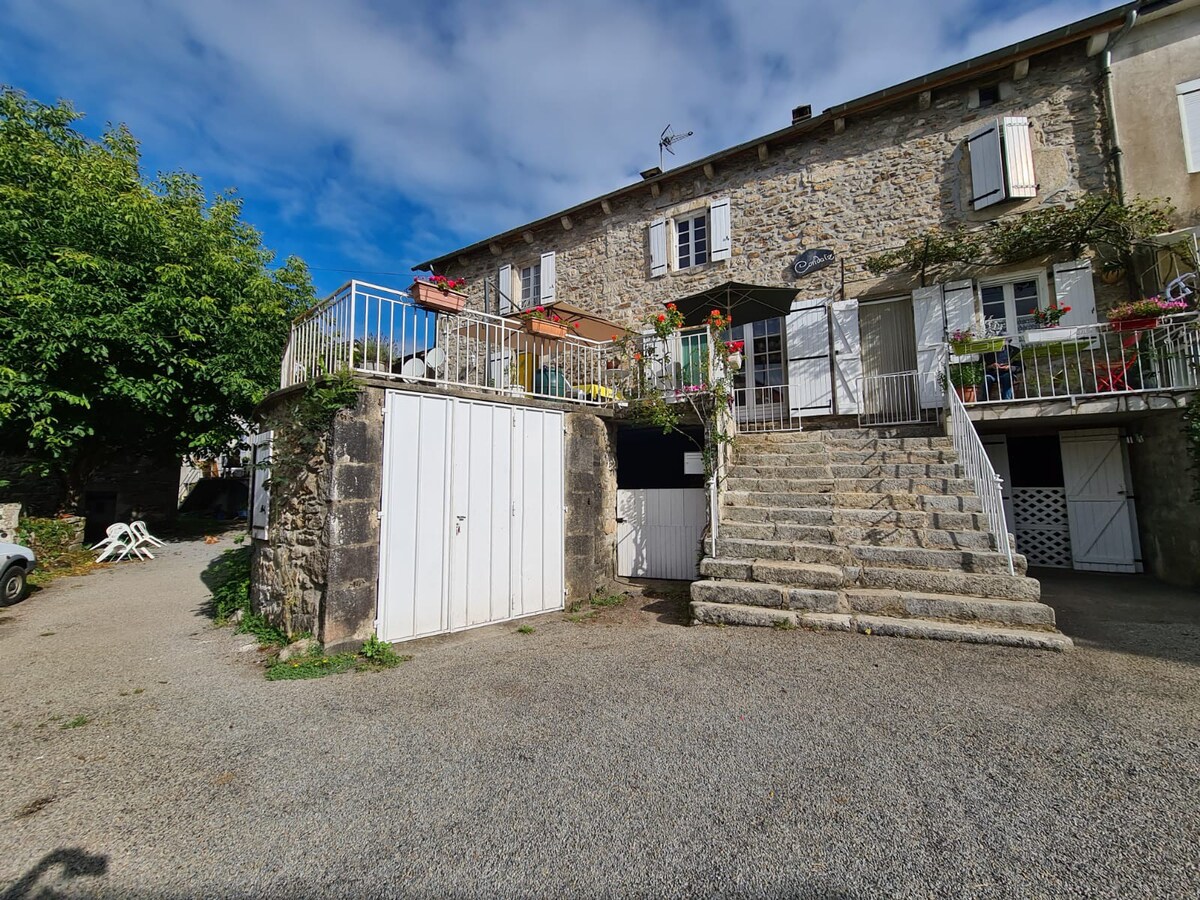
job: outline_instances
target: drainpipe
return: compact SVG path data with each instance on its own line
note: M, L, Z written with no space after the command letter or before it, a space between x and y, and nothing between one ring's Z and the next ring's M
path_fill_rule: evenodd
M1102 57L1102 73L1104 84L1104 95L1105 109L1111 144L1110 154L1114 164L1114 177L1118 198L1124 204L1125 194L1122 153L1120 146L1113 89L1113 80L1111 66L1113 49L1130 31L1138 19L1138 8L1132 8L1127 11L1123 26L1113 39L1107 42Z

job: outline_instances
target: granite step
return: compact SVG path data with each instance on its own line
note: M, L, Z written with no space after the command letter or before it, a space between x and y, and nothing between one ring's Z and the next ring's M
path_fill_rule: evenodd
M747 478L791 480L800 479L814 479L818 480L843 479L922 477L958 478L961 474L960 467L954 463L906 463L849 465L843 464L823 465L787 465L773 466L736 463L728 467L727 476L731 478Z
M897 493L882 495L859 492L811 492L745 491L728 490L722 494L723 505L729 508L743 506L778 509L815 508L843 509L902 510L979 513L982 507L981 502L974 492L957 494L933 494Z
M984 624L949 622L933 619L822 612L803 610L766 608L755 606L693 600L690 605L693 621L700 624L763 626L788 629L792 628L819 631L855 632L872 636L892 636L1059 651L1073 650L1073 642L1058 631Z
M854 558L846 548L827 543L810 543L794 541L764 540L720 536L718 542L722 558L729 557L756 560L779 560L842 566L852 564ZM704 542L705 552L712 556L711 541L706 538Z
M721 513L721 523L738 524L753 524L772 523L819 526L922 528L957 531L986 531L988 527L987 517L980 513L964 512L942 512L911 509L865 509L829 507L802 508L786 507L726 506Z
M830 612L841 610L841 596L837 591L804 589L763 583L727 580L729 581L701 581L693 583L691 590L691 599L705 602L763 607L768 608L805 609Z
M753 522L723 521L719 527L719 540L734 539L821 542L845 546L861 544L916 547L920 548L989 550L993 548L992 536L986 531L953 531L928 528L923 525L913 528L894 527L792 524L787 522Z
M1040 597L1040 583L1035 579L1004 574L985 574L874 566L864 566L850 581L857 588L884 589L915 593L936 593L995 599L1039 601ZM785 566L790 564L780 562L773 565ZM800 580L792 580L792 584L801 584Z
M855 449L851 450L834 448L829 451L829 461L834 464L886 464L931 463L936 464L953 463L957 461L957 454L952 448L895 450Z
M885 495L898 494L936 494L962 496L974 496L973 482L963 478L929 476L897 477L856 477L764 478L731 476L726 479L726 490L733 492L763 492L779 494L796 493L864 493Z
M1055 627L1055 614L1053 609L1044 603L1018 600L1000 600L967 596L885 590L848 589L842 595L850 612L897 618L920 618L1050 628Z
M852 561L867 567L884 567L900 569L928 570L942 572L958 572L1008 576L1008 557L1005 553L993 550L957 549L938 549L915 547L860 544L848 548ZM1027 569L1024 556L1015 553L1012 558L1015 573L1022 576Z

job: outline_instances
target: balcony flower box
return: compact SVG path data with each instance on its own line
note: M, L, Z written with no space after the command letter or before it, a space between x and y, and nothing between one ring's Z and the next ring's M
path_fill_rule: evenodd
M976 338L952 343L955 354L962 356L972 354L997 352L1003 349L1005 344L1005 337L992 337Z
M454 289L464 284L463 280L448 279L443 276L435 276L434 281L415 280L410 289L410 294L417 305L423 308L444 313L460 313L465 307L466 295Z
M1139 317L1115 320L1110 323L1113 330L1121 332L1145 330L1155 327L1158 320L1157 317Z
M566 336L568 328L567 323L531 316L524 320L525 328L529 334L556 340Z
M1052 326L1047 328L1032 329L1021 334L1021 342L1025 345L1060 343L1080 340L1079 330L1078 326Z

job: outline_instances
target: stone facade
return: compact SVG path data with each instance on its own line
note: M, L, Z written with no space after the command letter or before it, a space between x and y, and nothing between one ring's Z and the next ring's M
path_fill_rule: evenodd
M318 442L296 478L273 488L267 540L253 540L251 607L292 636L310 631L331 651L356 648L375 632L379 567L380 525L378 514L382 499L384 421L382 413L388 389L427 391L431 389L366 379L354 407L337 413L329 433ZM567 600L584 600L614 578L616 466L609 421L596 412L565 404L534 404L566 409L565 464L565 526ZM262 411L265 422L283 421L303 389L287 389L268 398ZM514 403L513 399L487 395L481 398L496 403ZM285 452L277 429L273 456ZM469 396L468 392L436 390Z
M874 279L864 270L865 259L933 226L978 226L991 220L1109 188L1110 180L1103 145L1103 113L1097 60L1086 56L1083 42L1032 57L1026 77L1002 90L1002 99L986 109L968 108L973 90L1007 76L1011 69L933 90L926 107L913 95L871 113L847 119L840 134L828 123L778 141L763 154L753 149L717 160L707 172L685 169L657 181L658 196L650 185L637 187L605 202L612 211L606 214L599 203L572 216L570 231L555 221L498 246L498 255L486 248L442 260L438 268L467 279L470 305L482 307L484 279L494 279L499 264L527 265L544 252L556 252L556 297L630 326L661 304L731 279L763 285L796 286L802 297L818 299L902 293L915 286L910 278ZM1029 116L1039 188L1037 198L996 204L978 213L971 208L970 166L964 140L987 120L1004 115ZM647 229L652 220L677 215L723 196L731 199L732 259L650 278ZM846 271L835 265L797 281L789 265L803 247L827 247L836 251ZM1102 285L1097 281L1097 297L1103 307Z
M1138 525L1143 563L1147 571L1166 582L1191 587L1200 587L1200 534L1197 530L1196 497L1198 486L1197 472L1191 461L1182 411L1157 413L1130 423L1127 430L1137 438L1129 447L1129 461L1138 514Z

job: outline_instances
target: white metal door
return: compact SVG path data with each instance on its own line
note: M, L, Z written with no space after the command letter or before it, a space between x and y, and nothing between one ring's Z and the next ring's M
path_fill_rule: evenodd
M939 383L939 378L945 339L945 322L941 284L914 290L912 297L912 303L921 409L928 409L942 406L944 402L944 393Z
M1001 486L1002 500L1006 522L1006 526L1009 532L1015 534L1017 529L1014 513L1010 466L1007 439L1006 435L986 435L981 437L981 442L988 457L996 473L1002 480Z
M1111 430L1062 432L1060 438L1073 560L1075 569L1118 572L1136 572L1132 521L1130 515L1123 446L1118 432Z
M786 348L788 359L788 381L791 417L795 417L832 412L832 385L830 367L830 348L827 306L822 305L794 308L786 318Z
M694 580L699 577L698 564L700 545L707 522L706 491L701 488L617 490L617 574L622 577L640 577L683 580Z
M386 408L377 634L385 640L396 641L481 625L562 607L564 582L563 499L563 413L425 394L388 392Z

